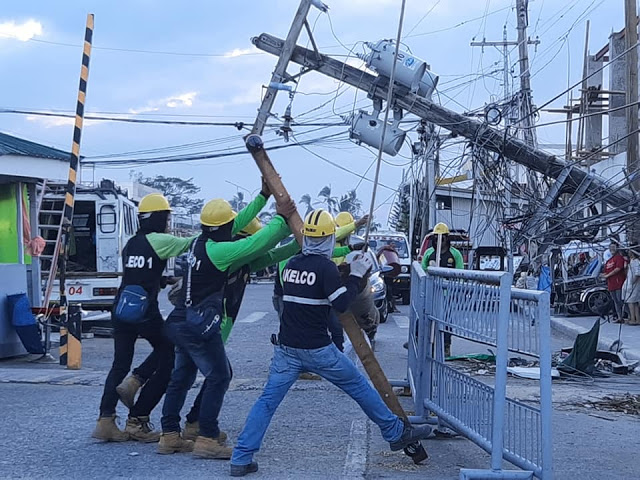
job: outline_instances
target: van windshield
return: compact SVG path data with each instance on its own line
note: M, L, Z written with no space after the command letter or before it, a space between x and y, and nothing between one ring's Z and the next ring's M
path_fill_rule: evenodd
M398 258L409 258L408 249L406 243L403 239L399 238L385 237L379 238L370 238L368 242L370 248L377 252L381 247L388 245L392 246L398 254Z

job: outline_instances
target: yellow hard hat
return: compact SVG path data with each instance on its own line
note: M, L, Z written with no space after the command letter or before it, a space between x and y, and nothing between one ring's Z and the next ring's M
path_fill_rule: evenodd
M201 224L206 226L215 227L223 225L233 220L238 215L233 210L230 204L225 199L212 199L203 206L200 217Z
M335 222L338 227L343 227L349 224L354 222L354 219L351 213L344 211L338 214L335 219Z
M325 210L321 209L317 209L307 214L305 219L303 233L305 236L314 237L323 237L335 234L336 224L331 214Z
M444 223L440 222L434 226L432 233L435 234L441 234L439 235L445 234L449 234L450 232L449 227Z
M143 197L140 202L138 208L138 213L148 213L160 211L171 211L171 209L168 201L162 194L158 193L152 193L154 194L149 194Z
M256 217L250 221L240 232L241 233L248 235L252 235L259 231L262 227L262 224L260 220Z

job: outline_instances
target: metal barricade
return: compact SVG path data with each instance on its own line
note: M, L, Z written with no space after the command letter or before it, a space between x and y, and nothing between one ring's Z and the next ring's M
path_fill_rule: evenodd
M548 293L511 289L512 275L504 272L470 271L430 267L426 275L419 263L414 262L412 269L409 346L407 380L412 392L416 416L426 419L432 411L441 422L465 436L491 454L491 470L461 470L461 479L519 479L536 477L547 480L552 478L550 313ZM496 350L495 386L488 385L444 363L444 332L466 339L494 346ZM506 397L508 350L540 358L540 409ZM502 470L503 458L525 471Z

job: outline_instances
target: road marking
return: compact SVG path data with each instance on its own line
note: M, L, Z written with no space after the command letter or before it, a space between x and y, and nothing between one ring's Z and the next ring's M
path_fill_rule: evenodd
M404 329L408 329L409 327L409 318L406 316L397 315L393 315L393 318L395 322L398 327Z
M269 312L253 312L247 316L242 319L238 320L239 323L254 323L260 320L265 317L268 313Z
M347 479L356 478L364 478L367 461L367 446L368 422L366 418L360 418L352 421L350 432L350 439L347 447L347 451L343 471L343 478Z

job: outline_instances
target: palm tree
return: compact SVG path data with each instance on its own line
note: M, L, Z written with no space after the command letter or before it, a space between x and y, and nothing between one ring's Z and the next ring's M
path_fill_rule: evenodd
M337 203L337 211L340 212L345 211L351 213L355 217L359 216L362 209L362 202L357 197L357 193L355 189L353 189L342 195Z
M300 203L305 205L306 206L306 210L304 216L305 216L314 209L312 200L310 194L304 194L301 198L299 202Z
M237 212L243 209L247 204L244 200L244 194L240 191L239 190L229 202L232 208Z
M258 217L263 225L264 225L270 222L276 214L276 203L272 202L268 210L260 212L258 215Z
M329 185L322 188L322 190L318 193L318 197L320 197L322 202L326 205L326 210L333 215L338 212L338 201L337 197L331 195L331 186Z

